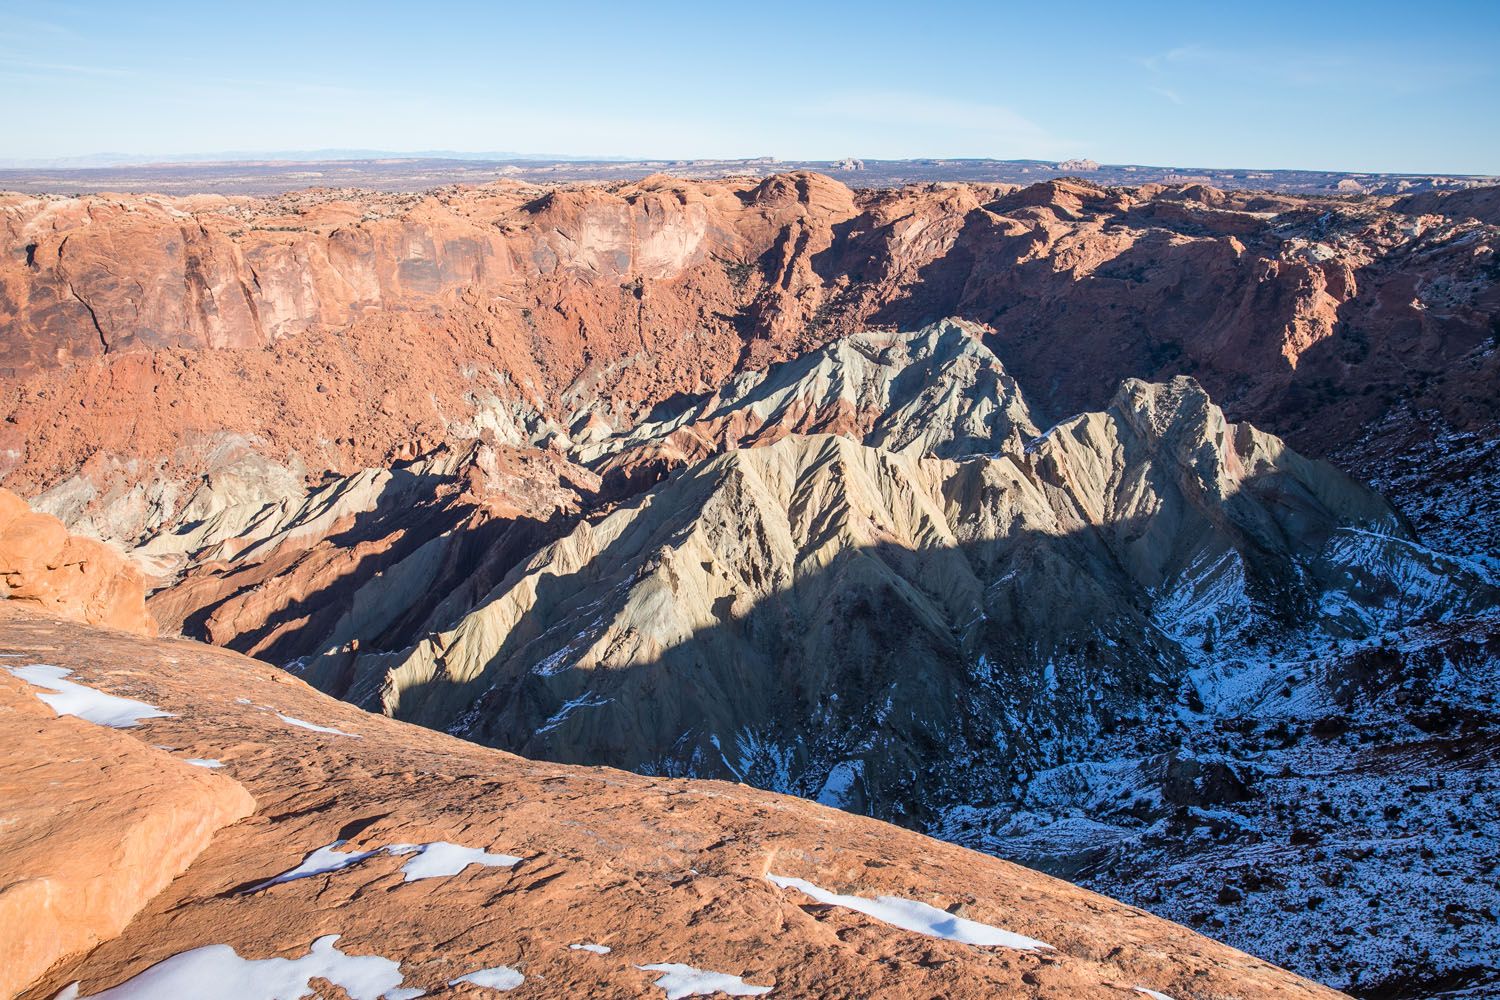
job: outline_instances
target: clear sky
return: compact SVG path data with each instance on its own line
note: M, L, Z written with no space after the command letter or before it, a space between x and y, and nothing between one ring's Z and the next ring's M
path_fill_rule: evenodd
M47 158L109 152L149 155L336 148L431 149L680 158L772 155L785 159L932 157L1060 158L1079 155L1116 163L1500 174L1500 0L1149 3L941 0L888 3L677 2L591 3L370 2L0 0L0 158Z

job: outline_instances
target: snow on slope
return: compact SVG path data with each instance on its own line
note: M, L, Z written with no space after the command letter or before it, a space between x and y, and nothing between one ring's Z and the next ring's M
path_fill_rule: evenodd
M131 728L149 718L171 718L170 714L141 701L107 694L66 679L71 674L70 670L46 664L32 664L19 667L4 667L9 673L43 691L37 693L37 698L45 703L59 715L75 716L96 724L113 728Z

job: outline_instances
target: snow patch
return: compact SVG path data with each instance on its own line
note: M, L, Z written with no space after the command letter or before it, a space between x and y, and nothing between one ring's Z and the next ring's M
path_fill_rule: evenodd
M663 973L654 983L666 992L667 1000L676 1000L691 996L710 996L716 993L723 993L730 996L757 996L769 993L774 987L747 984L741 977L698 969L681 963L659 963L635 967L641 970Z
M609 946L593 943L578 943L569 945L571 950L580 950L589 952L599 955L609 954L612 950Z
M821 804L837 808L846 808L852 803L855 785L863 776L864 760L840 762L831 769L822 787L815 798Z
M360 852L341 852L336 850L347 841L339 840L309 853L298 866L246 890L247 895L280 884L314 876L336 872L353 866L379 853L382 849Z
M767 790L786 793L795 793L798 774L794 749L782 746L773 739L764 737L747 726L735 735L736 753L739 765L731 769L746 783Z
M499 991L507 991L515 989L524 982L524 976L519 972L504 965L478 970L449 981L448 985L452 986L461 983L467 983Z
M361 736L334 728L317 725L297 718L291 717L278 711L274 712L280 720L290 725L317 732L343 736L358 739L362 738Z
M535 730L534 735L541 735L558 728L577 708L588 708L601 707L610 703L612 699L602 698L591 692L586 692L577 698L568 701L539 728Z
M248 889L245 893L253 893L283 883L344 870L379 854L398 856L417 855L402 866L405 882L457 875L472 863L489 867L512 867L523 859L516 856L488 853L482 850L442 841L422 844L396 844L361 852L342 852L337 849L347 841L339 840L312 852L296 867Z
M711 732L708 736L710 742L714 747L726 769L739 781L743 782L743 774L732 765L723 750L719 737Z
M1237 623L1241 626L1249 623L1254 615L1254 606L1248 594L1244 564L1238 553L1231 548L1214 557L1208 551L1200 552L1155 601L1151 612L1154 623L1176 642L1187 647L1187 651L1204 637Z
M568 645L547 656L532 668L532 673L544 677L551 676L563 672L571 667L569 660L574 651L572 646Z
M1162 993L1140 986L1133 987L1135 992L1148 996L1153 1000L1173 1000L1173 998Z
M37 693L37 697L52 708L58 716L74 716L96 724L113 728L131 728L148 718L171 718L176 716L141 701L106 694L66 679L73 672L68 669L45 664L32 664L27 666L2 668L35 687L46 689L52 693Z
M98 1000L155 1000L164 996L184 1000L277 1000L306 997L313 992L312 980L321 978L342 988L352 1000L411 1000L424 991L401 987L400 963L377 955L355 956L340 952L334 944L340 935L320 937L312 943L309 953L295 960L276 957L258 960L241 958L230 945L212 945L177 954L155 965L122 984L92 996Z
M929 936L971 945L989 947L996 946L1028 951L1051 950L1051 946L1034 939L951 914L921 902L883 895L872 900L857 896L835 894L804 880L770 874L766 878L780 888L795 888L822 904L844 907L902 929Z
M186 758L185 762L192 765L204 768L213 769L221 768L224 766L222 761L210 758Z
M521 857L502 854L491 854L479 849L442 841L416 845L394 845L384 850L396 856L414 853L418 855L403 865L404 880L408 882L438 877L450 877L458 874L473 863L487 867L512 867L522 861Z

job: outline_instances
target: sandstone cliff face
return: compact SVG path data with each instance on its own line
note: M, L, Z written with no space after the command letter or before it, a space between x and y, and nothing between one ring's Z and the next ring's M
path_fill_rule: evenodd
M146 608L144 582L139 572L118 552L97 540L71 535L57 518L30 510L26 502L7 490L0 489L0 598L33 604L50 612L78 620L149 635L156 634L156 623Z
M138 639L0 607L5 663L52 662L90 689L143 699L167 712L115 737L133 744L94 753L106 767L151 757L158 778L141 795L166 797L186 757L221 765L210 778L254 793L255 814L225 828L111 940L42 971L17 968L25 1000L43 1000L71 982L85 998L127 983L135 995L188 996L182 977L196 968L198 984L281 983L288 994L338 988L359 996L489 995L472 981L482 971L520 996L658 997L693 972L719 974L718 983L773 996L1119 998L1139 987L1169 995L1310 1000L1339 995L1142 912L1021 867L807 802L724 783L678 781L532 762L343 706L264 663L193 643ZM34 692L0 671L0 706L34 720L42 766L67 769L56 749L79 731L74 721L36 712ZM81 807L115 808L103 784L95 783L76 800ZM44 806L57 791L28 783L19 802ZM19 855L7 849L0 870L10 883Z
M630 184L545 188L506 183L413 196L306 192L275 199L7 198L1 203L0 322L7 329L0 476L66 519L95 516L105 537L134 541L161 507L171 516L232 437L278 464L295 454L310 474L382 466L461 438L475 419L518 408L566 430L593 419L621 431L663 400L716 390L730 378L870 326L910 328L952 314L989 325L1006 368L1056 414L1103 406L1120 378L1193 374L1237 419L1252 418L1315 455L1349 444L1366 425L1396 413L1404 447L1494 424L1497 375L1491 320L1499 310L1494 228L1454 202L1452 214L1404 215L1376 199L1324 201L1185 188L1106 189L1065 180L1022 189L946 184L856 195L827 177L800 173L747 182L649 179ZM1347 456L1368 476L1392 470L1374 445Z

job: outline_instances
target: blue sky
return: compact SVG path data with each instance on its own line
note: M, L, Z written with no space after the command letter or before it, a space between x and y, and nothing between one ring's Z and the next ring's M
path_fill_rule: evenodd
M0 0L0 158L338 148L494 150L643 157L776 156L787 159L984 156L1006 158L1089 156L1104 162L1418 172L1500 173L1500 0L1282 3L753 3L413 3L65 2Z

